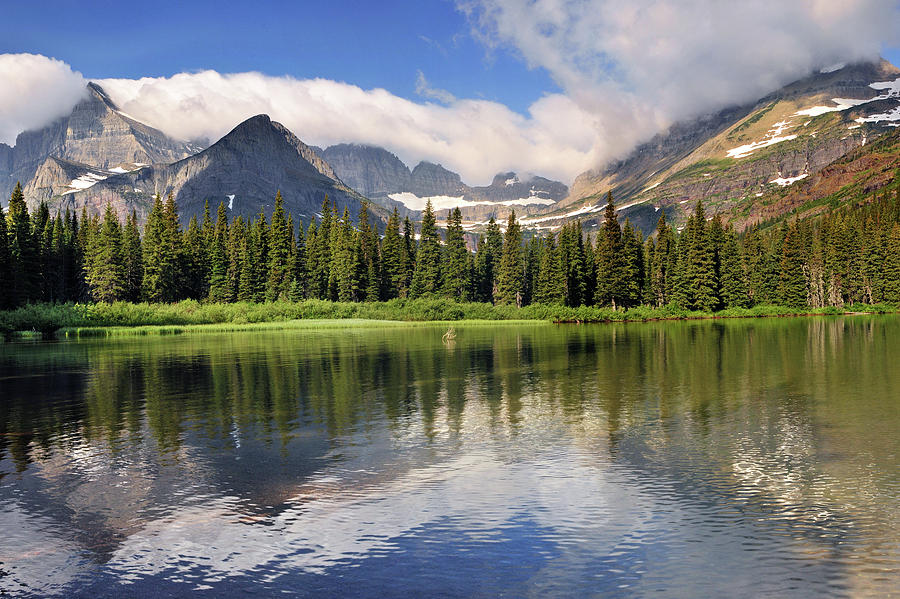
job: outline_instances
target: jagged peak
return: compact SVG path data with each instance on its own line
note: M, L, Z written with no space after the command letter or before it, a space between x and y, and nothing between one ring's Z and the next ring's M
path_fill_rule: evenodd
M86 86L91 97L102 102L104 104L111 109L118 112L119 108L100 85L95 82L91 81Z
M425 161L420 161L415 167L412 172L415 175L418 171L419 173L426 172L445 172L455 176L458 178L459 175L445 168L442 164Z
M283 143L294 151L314 169L324 176L339 182L340 181L330 165L313 149L297 137L292 131L282 124L272 120L268 114L259 114L246 119L201 154L213 152L221 148L237 143L244 139L256 139L269 138L278 143Z

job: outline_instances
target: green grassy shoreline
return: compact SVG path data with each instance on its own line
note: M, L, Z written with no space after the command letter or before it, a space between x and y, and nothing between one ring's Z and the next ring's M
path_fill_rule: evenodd
M520 308L478 303L463 303L442 299L418 299L368 303L345 303L316 300L293 302L214 304L186 301L170 304L136 304L121 302L110 304L35 304L0 313L0 332L6 340L28 334L45 338L68 337L182 334L196 332L227 332L313 328L374 328L431 324L521 322L587 323L805 316L809 315L876 314L898 312L898 307L890 305L857 305L816 309L797 309L779 306L763 306L725 310L713 313L684 310L673 305L657 308L642 306L624 310L583 306L575 308L556 305L532 305Z

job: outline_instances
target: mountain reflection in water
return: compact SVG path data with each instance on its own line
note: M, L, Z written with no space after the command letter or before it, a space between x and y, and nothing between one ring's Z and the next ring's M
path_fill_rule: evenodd
M884 596L894 591L900 562L899 374L892 364L900 351L900 318L864 317L576 326L530 325L459 325L453 344L441 343L446 327L432 326L5 344L0 351L0 591L35 596L233 596L288 591L305 596L641 596L659 590L670 596Z

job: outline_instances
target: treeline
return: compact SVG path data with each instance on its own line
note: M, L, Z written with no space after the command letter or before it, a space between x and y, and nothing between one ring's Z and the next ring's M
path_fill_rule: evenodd
M655 234L647 238L627 220L620 226L612 197L608 196L604 223L593 238L584 234L580 221L565 225L558 232L524 238L521 226L511 213L504 232L492 218L473 251L469 251L459 209L450 211L442 240L430 202L417 233L408 218L401 221L395 209L380 236L364 204L354 225L346 208L341 214L326 198L318 222L298 223L286 212L279 192L270 221L262 213L248 222L241 217L230 218L223 203L213 219L208 207L201 219L193 218L183 230L173 197L156 198L142 231L133 212L123 223L109 204L103 215L51 214L44 203L29 214L20 186L15 187L6 216L0 208L0 307L8 309L29 303L142 301L164 303L187 299L219 303L319 299L347 302L387 301L396 298L436 298L519 306L531 304L610 307L665 306L705 312L774 304L795 308L837 306L852 303L900 303L900 195L879 197L864 206L834 210L822 218L791 223L763 231L753 227L740 237L717 216L708 219L700 202L681 231L675 231L661 214Z

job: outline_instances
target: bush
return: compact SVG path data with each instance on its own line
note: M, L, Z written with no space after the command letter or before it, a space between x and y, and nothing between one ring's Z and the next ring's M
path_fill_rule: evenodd
M897 311L897 306L885 304L870 305L856 304L842 308L832 307L802 310L770 305L726 309L714 314L686 310L673 303L663 307L637 306L624 311L606 307L547 305L536 304L520 308L514 306L469 302L457 302L444 298L420 298L415 300L401 299L370 303L346 303L312 299L298 302L284 301L257 303L241 302L230 304L204 303L188 300L170 304L159 304L118 302L110 304L31 304L9 311L0 311L0 334L8 338L18 331L35 331L48 338L61 328L164 326L173 330L186 325L225 324L241 325L280 322L302 319L359 319L409 321L528 320L561 322L613 322L720 317L733 318L784 316L802 314L841 314L849 312L863 312L880 314Z

